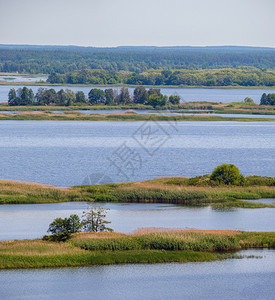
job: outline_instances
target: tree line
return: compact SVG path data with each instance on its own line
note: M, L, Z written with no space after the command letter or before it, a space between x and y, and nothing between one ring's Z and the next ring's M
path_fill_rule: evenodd
M120 72L104 70L85 69L63 74L53 73L49 75L47 81L51 83L58 83L62 84L66 83L71 84L103 84L101 85L111 84L149 85L190 86L275 86L275 73L270 71L265 71L257 69L251 69L247 70L241 69L188 70L149 70L141 73L121 71Z
M108 88L104 90L94 88L89 91L87 100L83 91L77 91L76 93L69 89L65 90L61 89L57 92L53 89L39 88L35 95L31 88L23 87L16 90L14 88L10 89L8 96L8 104L11 106L37 105L42 106L48 105L63 106L70 106L76 104L87 104L96 105L100 104L107 105L116 105L121 104L125 105L130 104L138 104L149 105L155 107L160 106L164 106L168 103L175 105L180 104L180 96L176 95L167 96L162 94L159 89L150 88L148 91L144 86L139 86L134 89L133 95L131 95L128 88L124 87L119 90Z
M83 69L102 69L110 71L129 71L139 73L152 69L208 69L249 67L269 69L275 68L275 53L274 49L257 49L246 47L209 47L205 48L193 47L128 47L106 48L72 47L52 47L42 46L38 47L30 46L26 47L20 46L6 47L0 46L0 72L13 72L37 74L40 73L49 74L54 72L62 74Z

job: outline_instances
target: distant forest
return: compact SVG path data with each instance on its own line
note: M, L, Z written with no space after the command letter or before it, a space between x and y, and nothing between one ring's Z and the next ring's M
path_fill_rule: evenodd
M196 70L150 70L140 73L126 71L114 72L116 71L98 70L92 70L86 69L78 71L64 74L53 73L49 76L47 81L51 83L70 84L89 84L94 85L117 84L142 85L161 85L178 86L182 85L187 86L270 86L275 86L275 71L264 71L257 69L248 70L236 69L218 69Z
M54 73L61 74L87 69L98 69L116 72L123 71L127 71L139 74L148 70L168 70L183 69L194 70L209 69L232 68L246 68L271 69L275 68L275 49L271 48L237 47L128 47L106 48L79 47L71 46L44 46L0 45L0 72L13 72L37 74L39 73L50 74Z

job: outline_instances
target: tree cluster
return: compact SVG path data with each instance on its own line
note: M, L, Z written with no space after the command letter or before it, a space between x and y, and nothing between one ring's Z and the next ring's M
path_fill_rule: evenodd
M82 90L75 93L69 89L64 90L62 89L57 92L53 89L39 88L35 96L32 90L25 87L17 89L10 89L8 97L8 102L10 106L37 105L45 106L43 105L70 106L76 104L87 104L96 105L100 104L104 105L137 104L150 105L154 107L160 106L164 106L168 103L170 103L177 106L180 102L180 97L176 95L171 95L169 98L161 93L159 89L152 89L146 90L145 86L139 86L134 89L133 95L130 95L128 88L124 87L119 90L109 88L104 90L96 88L91 89L88 95L88 100Z
M130 104L132 103L137 104L150 105L154 107L161 106L165 106L168 102L172 104L180 104L180 97L176 95L172 95L168 98L167 96L162 94L159 89L154 89L152 88L147 91L144 86L139 86L134 89L133 95L130 95L128 88L122 87L119 93L115 90L111 89L106 89L105 91L95 88L90 91L88 95L89 102L92 104L98 104L102 103L107 105L120 104Z
M48 232L51 235L42 237L44 240L59 241L66 241L74 233L82 231L102 232L105 231L114 231L106 225L112 222L106 220L107 210L100 207L96 208L91 208L84 211L81 220L77 214L72 215L68 218L56 218L49 226Z
M39 88L36 94L34 96L33 90L25 87L16 90L13 88L9 91L8 98L8 104L11 106L37 105L50 105L65 106L69 106L75 103L86 103L86 99L85 95L81 90L75 93L69 89L64 90L62 89L57 92L53 89Z
M268 94L264 93L261 98L260 103L260 105L275 105L275 94L273 93Z

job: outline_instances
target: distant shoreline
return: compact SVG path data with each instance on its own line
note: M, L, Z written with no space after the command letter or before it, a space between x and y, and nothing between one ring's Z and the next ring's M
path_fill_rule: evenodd
M8 86L13 85L18 86L22 85L29 86L55 86L82 87L113 87L111 88L120 87L127 87L134 88L140 85L124 84L73 84L63 83L65 84L57 83L53 84L46 82L8 82L0 81L0 86L3 85L7 85ZM201 86L179 85L142 85L146 88L172 88L193 89L264 89L268 90L271 89L275 89L275 86L220 86ZM41 76L43 75L29 75L32 77L36 77ZM16 76L24 76L22 75L16 74L18 75ZM23 75L26 76L27 78L27 75Z

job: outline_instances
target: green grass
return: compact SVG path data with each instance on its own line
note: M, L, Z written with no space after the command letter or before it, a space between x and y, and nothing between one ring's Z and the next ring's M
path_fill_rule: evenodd
M41 257L41 256L10 255L0 255L0 269L39 268L75 267L94 265L127 264L142 263L159 263L178 262L182 263L187 262L197 262L210 261L232 257L232 255L227 254L185 251L177 251L171 252L156 250L144 250L142 251L103 251L87 252L81 255L77 255L71 254L59 256L51 255Z
M237 257L231 253L234 250L253 248L275 248L275 232L251 232L219 231L210 233L201 231L197 232L172 231L170 232L160 232L144 233L129 235L113 233L109 233L109 237L100 233L93 233L91 237L87 239L87 234L79 234L67 242L63 243L57 243L39 240L7 241L0 242L0 269L32 268L65 267L135 263L196 262L209 261Z

